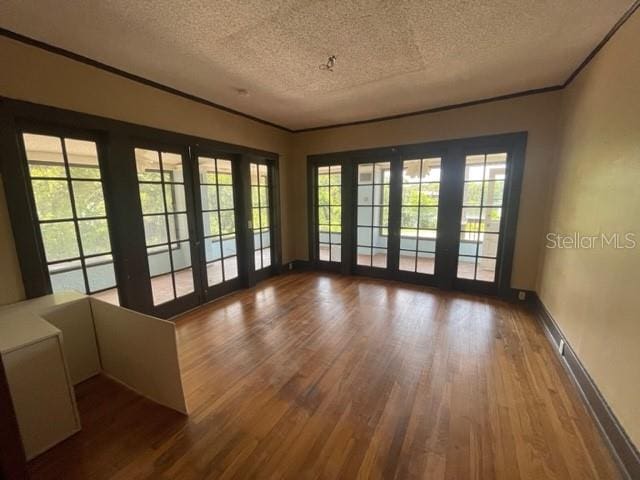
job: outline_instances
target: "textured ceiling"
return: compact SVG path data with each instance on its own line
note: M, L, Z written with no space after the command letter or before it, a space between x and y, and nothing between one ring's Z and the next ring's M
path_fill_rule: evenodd
M404 113L562 84L630 6L631 0L367 0L353 1L253 0L1 0L0 5L0 26L225 106L294 129L326 125ZM334 72L322 71L317 67L333 53L338 57ZM249 90L248 96L238 95L237 88Z

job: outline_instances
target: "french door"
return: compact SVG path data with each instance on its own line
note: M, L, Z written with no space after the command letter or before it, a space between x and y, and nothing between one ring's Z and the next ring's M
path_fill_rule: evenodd
M398 267L399 271L404 272L431 275L435 275L436 265L436 244L438 236L439 200L442 165L442 157L421 158L402 160L402 172L400 220Z
M512 134L474 139L311 157L309 182L311 207L310 256L318 267L352 273L485 293L509 293L516 220L526 135Z
M390 270L389 259L389 219L391 172L391 162L385 159L381 159L376 161L357 164L356 183L356 207L355 262L358 273L375 273L375 270Z
M492 148L468 149L463 154L464 174L462 182L461 204L458 227L457 258L454 284L461 288L492 292L492 287L500 284L500 275L506 274L500 263L511 261L511 257L502 255L505 245L505 235L516 233L507 231L508 190L513 182L513 154L503 147ZM512 216L518 213L511 211Z
M332 165L322 165L317 167L314 173L314 181L317 186L314 199L317 206L318 221L317 256L318 260L328 265L342 263L342 166L337 163Z
M191 148L176 148L147 145L134 147L142 222L144 229L146 255L151 303L145 310L158 316L169 317L265 278L274 272L274 167L268 160L253 159L249 156L215 151L199 146Z
M86 133L47 128L43 130L28 126L18 138L27 168L29 192L33 202L38 238L49 287L54 293L66 290L75 290L117 304L119 300L111 237L109 210L104 192L104 170L98 139Z
M192 175L188 152L182 149L163 146L159 148L145 145L134 148L141 212L144 229L146 255L153 312L162 316L192 308L200 303L201 285L200 257L197 248L192 185Z
M240 264L243 259L239 247L240 222L238 213L241 200L238 186L240 182L241 172L237 159L229 155L210 153L206 154L200 151L194 156L197 169L196 181L197 187L196 199L198 243L202 265L201 281L203 286L205 299L209 301L241 287Z
M251 217L250 225L253 255L253 265L252 278L256 281L264 279L273 272L274 258L274 208L274 187L275 177L272 164L265 160L253 159L249 165Z
M355 215L355 273L432 284L436 282L436 270L441 273L441 263L435 261L441 253L442 243L438 244L438 232L445 226L439 225L440 211L440 190L443 156L434 154L408 157L396 154L392 154L371 162L366 159L355 162Z

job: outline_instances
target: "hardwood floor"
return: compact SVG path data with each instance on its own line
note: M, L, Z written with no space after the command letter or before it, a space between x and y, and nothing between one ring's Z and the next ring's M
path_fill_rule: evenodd
M523 307L491 299L363 278L311 273L291 273L261 283L257 288L240 292L185 315L177 321L183 376L191 414L188 418L158 406L99 376L77 386L78 398L83 431L31 462L31 478L196 479L206 478L383 479L614 479L618 474L592 420L534 318Z

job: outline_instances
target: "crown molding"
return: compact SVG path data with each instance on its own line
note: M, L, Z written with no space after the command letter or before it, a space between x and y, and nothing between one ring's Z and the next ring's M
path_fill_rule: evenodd
M561 90L570 85L573 81L586 67L622 26L640 7L640 0L635 0L630 7L589 54L569 76L565 82L561 84L523 91L492 97L393 115L377 117L355 121L298 129L293 129L231 108L123 70L62 48L47 43L0 27L0 35L74 60L131 80L192 101L249 119L281 130L290 133L300 133L379 122L473 106L526 96Z

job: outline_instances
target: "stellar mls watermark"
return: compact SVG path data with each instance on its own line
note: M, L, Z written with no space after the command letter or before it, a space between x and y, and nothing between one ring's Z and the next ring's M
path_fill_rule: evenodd
M580 232L564 233L550 232L545 236L546 240L545 247L551 249L633 249L637 247L636 234L633 232L619 233L601 233L593 235L586 235Z

